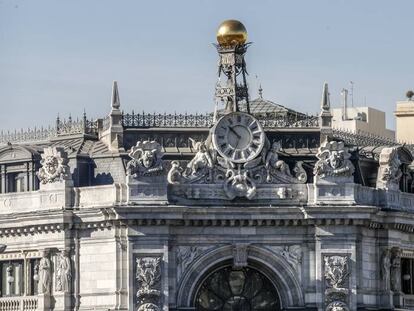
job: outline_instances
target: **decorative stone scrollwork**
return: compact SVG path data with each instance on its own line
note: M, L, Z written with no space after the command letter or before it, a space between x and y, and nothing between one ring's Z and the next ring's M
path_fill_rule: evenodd
M326 311L349 311L349 309L345 303L340 301L334 301L327 306Z
M348 151L348 148L345 147L344 142L332 141L325 141L320 147L316 156L318 160L315 165L314 174L321 179L330 179L333 181L346 181L353 182L352 178L355 168L351 161L349 159L351 155Z
M177 281L178 283L188 267L189 266L198 258L209 249L212 247L205 246L207 247L201 246L179 246L177 249Z
M42 184L52 183L65 180L70 180L70 170L69 170L67 154L62 147L49 147L44 149L44 153L41 155L42 159L40 162L42 166L37 173L38 178Z
M327 286L334 289L340 289L344 287L349 275L348 266L348 256L327 256L324 258L325 264L325 279L327 282Z
M398 147L390 147L382 149L380 154L379 161L379 166L376 186L380 189L391 190L399 190L399 182L402 176L402 172L400 168L401 164L398 154Z
M161 310L160 306L161 290L161 257L140 257L136 259L136 264L137 294L138 311L157 311Z
M348 263L349 259L347 255L325 255L324 258L324 268L325 290L325 301L326 311L348 311L349 295L349 278L350 272Z
M68 251L64 250L59 254L57 258L56 279L56 291L69 292L70 292L70 286L72 278L71 262Z
M193 148L197 153L184 170L180 165L178 161L172 161L170 170L167 177L169 183L173 185L186 184L202 184L221 185L223 191L227 199L231 200L237 197L243 197L249 199L253 199L257 192L258 185L263 184L305 183L307 179L306 171L302 168L302 162L298 162L293 170L294 176L291 174L289 166L283 161L279 159L280 143L275 142L270 149L268 140L262 152L258 157L244 163L235 163L218 155L217 151L213 147L209 139L203 142L197 142L191 139ZM277 193L280 200L289 196Z
M269 248L274 253L282 255L292 268L296 269L295 270L298 274L300 277L300 269L302 262L302 249L300 245L284 245L282 246L270 246L266 247Z
M138 141L136 146L132 147L128 155L132 158L127 164L127 175L135 177L142 176L152 176L160 174L163 170L163 166L162 159L163 154L161 145L155 141Z

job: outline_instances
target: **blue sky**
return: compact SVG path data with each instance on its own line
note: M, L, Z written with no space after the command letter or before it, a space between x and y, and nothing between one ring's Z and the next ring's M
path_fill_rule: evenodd
M396 101L403 99L406 91L414 86L414 0L383 1L379 0L246 1L240 0L111 1L107 0L0 0L0 103L2 110L0 117L0 130L53 124L58 113L62 116L81 116L84 108L90 117L104 117L109 111L112 80L118 80L121 106L125 111L172 112L205 112L214 109L213 91L216 80L217 53L211 43L215 41L215 33L220 22L226 19L240 19L245 25L253 44L249 49L247 57L251 99L257 96L257 75L263 87L265 98L300 111L314 113L318 111L323 81L329 82L332 104L340 105L340 90L352 80L355 84L354 104L365 104L386 111L389 128L394 127L393 114Z

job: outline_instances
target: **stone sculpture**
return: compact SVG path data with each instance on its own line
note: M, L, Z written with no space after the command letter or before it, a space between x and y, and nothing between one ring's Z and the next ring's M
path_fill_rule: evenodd
M70 283L72 278L71 263L69 255L67 251L63 250L61 254L59 255L57 259L56 280L56 290L59 291L66 292L70 292Z
M401 290L401 250L397 248L393 248L391 252L391 270L390 274L391 284L391 290L395 293L399 293Z
M324 141L320 147L316 156L318 160L315 165L314 174L320 179L330 179L333 181L346 181L353 182L352 178L355 168L351 161L349 160L351 156L344 144L344 142L332 141Z
M326 311L349 311L349 309L345 303L340 301L334 301L327 306Z
M379 166L377 180L377 188L381 189L390 190L399 190L399 182L402 176L402 172L400 168L401 164L398 154L398 147L390 147L382 149L380 154L379 161Z
M244 163L235 163L218 155L208 138L205 142L197 142L191 139L193 148L197 153L184 170L177 161L172 161L170 170L167 177L169 183L173 185L186 184L205 184L221 186L224 193L227 199L231 200L237 197L243 197L249 199L253 199L257 192L257 185L262 184L306 183L307 177L306 173L302 166L301 162L296 163L294 170L296 176L292 176L288 165L283 161L279 159L280 143L275 141L270 149L268 140L261 154L257 157ZM284 196L278 196L280 199Z
M44 149L44 152L41 156L42 158L40 162L42 166L37 173L38 178L42 184L52 183L70 179L70 170L69 170L67 154L62 147L49 147Z
M127 175L135 177L142 176L151 176L156 175L162 172L163 168L163 164L162 159L163 154L161 145L155 141L138 141L136 146L132 147L128 155L132 158L126 165L127 171Z
M42 258L40 259L39 266L39 293L44 294L50 294L51 286L51 265L50 261L48 257L48 252L44 250L41 254Z
M385 249L383 252L381 260L381 274L384 286L384 290L387 291L391 290L390 289L390 278L391 258L391 254L389 249Z

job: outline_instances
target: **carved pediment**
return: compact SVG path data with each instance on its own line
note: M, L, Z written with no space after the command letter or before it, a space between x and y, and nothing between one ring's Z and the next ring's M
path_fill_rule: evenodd
M10 145L0 149L0 163L4 163L23 162L31 161L34 159L40 158L40 156L38 152L30 148L21 146L16 146Z

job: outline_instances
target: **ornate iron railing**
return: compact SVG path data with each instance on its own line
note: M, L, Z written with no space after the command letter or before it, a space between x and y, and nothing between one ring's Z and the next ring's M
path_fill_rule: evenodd
M98 125L97 121L88 120L85 115L82 119L78 120L74 120L70 117L66 120L61 120L58 116L55 127L42 128L36 128L24 130L22 129L19 131L16 130L12 132L8 131L7 132L3 131L0 132L0 144L14 143L18 143L37 142L46 141L56 137L61 136L77 134L84 134L97 135L98 131Z
M127 128L137 128L160 127L180 127L185 128L190 127L200 128L213 126L214 120L214 116L212 113L200 114L167 114L147 113L143 112L137 114L133 112L131 114L127 113L123 113L122 122L123 126ZM299 119L295 116L290 115L284 116L269 117L262 115L256 116L264 127L269 128L292 128L296 127L300 128L305 127L313 127L317 128L319 125L319 118L314 116L308 116Z

